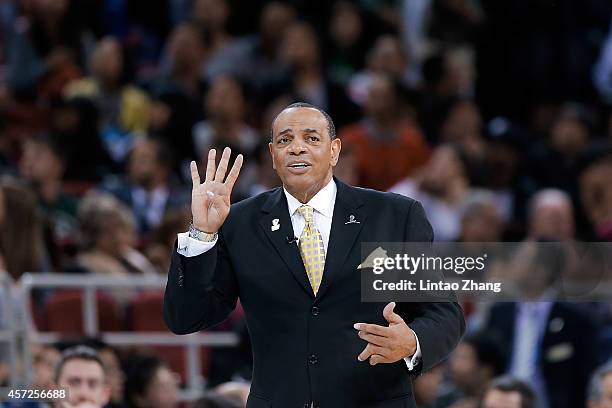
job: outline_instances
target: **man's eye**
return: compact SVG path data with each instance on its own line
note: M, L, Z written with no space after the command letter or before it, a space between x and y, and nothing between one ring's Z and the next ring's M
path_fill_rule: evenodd
M284 137L286 138L281 138L276 141L280 144L284 144L289 142L289 138L288 138Z
M312 142L316 142L320 140L319 139L317 136L309 136L309 140Z

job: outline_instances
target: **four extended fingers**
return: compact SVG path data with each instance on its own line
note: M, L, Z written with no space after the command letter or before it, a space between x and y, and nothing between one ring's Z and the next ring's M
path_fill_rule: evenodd
M353 324L355 329L359 330L358 336L369 343L367 345L357 358L360 361L370 360L370 364L373 365L384 362L389 362L385 355L388 351L388 343L389 327L382 326L374 324L362 323Z
M216 149L210 149L208 154L206 171L205 182L214 181L222 182L225 177L225 182L230 192L231 192L240 172L243 162L243 155L239 154L236 158L230 171L226 179L225 176L231 154L231 148L226 147L223 152L221 160L218 167L216 167ZM193 186L198 186L201 182L197 164L194 160L190 164L191 177Z

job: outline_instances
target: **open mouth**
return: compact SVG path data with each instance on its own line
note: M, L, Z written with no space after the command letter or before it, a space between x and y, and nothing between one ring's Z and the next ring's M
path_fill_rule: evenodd
M293 162L295 163L290 163L287 167L289 168L292 173L302 173L308 170L311 166L309 163L303 162Z

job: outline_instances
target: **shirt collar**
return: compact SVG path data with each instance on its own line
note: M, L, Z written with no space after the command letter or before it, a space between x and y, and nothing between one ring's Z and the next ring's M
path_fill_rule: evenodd
M332 177L329 183L318 192L315 195L306 205L310 205L313 209L326 217L331 218L336 197L337 189L336 184ZM292 216L302 204L301 202L294 197L283 187L284 192L286 196L290 216Z

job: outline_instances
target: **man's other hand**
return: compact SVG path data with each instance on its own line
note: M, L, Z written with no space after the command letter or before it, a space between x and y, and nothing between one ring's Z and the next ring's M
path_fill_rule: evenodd
M359 362L368 360L372 366L381 363L394 363L404 358L411 357L416 351L417 347L415 334L408 326L400 316L394 312L395 302L391 302L384 307L383 311L383 315L389 324L387 327L374 324L362 323L355 323L354 327L358 332L358 336L369 343L358 357Z

